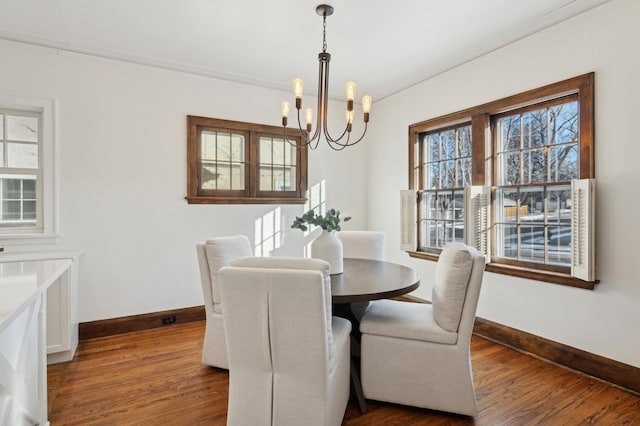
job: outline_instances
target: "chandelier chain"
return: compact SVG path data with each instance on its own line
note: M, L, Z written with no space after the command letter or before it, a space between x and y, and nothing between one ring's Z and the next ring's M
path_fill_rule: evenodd
M326 16L327 15L323 16L323 48L322 52L325 53L326 53L327 48L326 35L326 26L327 28L326 21Z

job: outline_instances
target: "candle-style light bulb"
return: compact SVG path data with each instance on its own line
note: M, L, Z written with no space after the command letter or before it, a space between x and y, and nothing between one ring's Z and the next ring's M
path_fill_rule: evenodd
M313 110L310 108L305 109L306 128L307 132L311 132L312 126L313 114Z
M347 100L354 100L356 93L356 84L352 81L350 81L346 83L345 88L346 96Z
M346 120L348 124L351 124L353 121L354 111L346 111Z
M284 100L281 104L282 122L284 127L285 126L287 125L287 121L291 106L289 102L285 101Z
M302 97L304 84L302 79L296 77L293 81L292 85L294 94L296 99L296 108L300 110L302 103Z
M372 103L372 99L370 96L366 95L362 97L362 105L364 117L364 121L366 124L369 120L369 114Z
M354 112L353 110L349 111L347 109L346 114L347 128L347 132L351 132L352 128L352 124L353 120Z
M356 84L352 81L346 82L345 89L347 101L347 110L352 112L353 108L354 100L356 93Z
M362 104L363 112L368 113L370 112L370 110L372 103L372 99L370 96L366 95L367 96L363 96L362 100Z

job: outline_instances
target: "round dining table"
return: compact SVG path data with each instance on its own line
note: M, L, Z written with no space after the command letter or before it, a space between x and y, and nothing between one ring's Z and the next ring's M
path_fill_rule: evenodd
M420 283L419 275L412 268L402 265L385 261L364 259L346 258L343 261L343 273L330 275L331 282L332 300L333 304L343 304L368 301L396 297L410 292L418 288Z

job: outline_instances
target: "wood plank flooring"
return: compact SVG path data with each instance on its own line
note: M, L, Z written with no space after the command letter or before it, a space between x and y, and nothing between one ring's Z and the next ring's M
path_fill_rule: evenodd
M224 425L226 421L228 372L200 365L204 321L90 340L81 342L73 362L49 366L49 418L53 426L70 425ZM368 413L362 415L353 403L349 403L343 424L348 426L439 425L640 425L640 396L617 388L605 383L521 353L475 336L472 340L472 361L480 414L473 418L372 401L368 401Z

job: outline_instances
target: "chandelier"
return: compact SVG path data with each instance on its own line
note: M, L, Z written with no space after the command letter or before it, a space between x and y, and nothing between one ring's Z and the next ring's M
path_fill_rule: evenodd
M293 79L293 89L296 100L295 104L297 111L298 127L303 136L303 140L299 145L288 140L288 142L297 147L303 147L307 146L311 149L317 149L321 134L323 134L329 146L333 149L338 151L361 141L366 133L372 101L371 96L363 96L362 101L363 118L365 125L364 130L361 136L354 140L350 139L354 114L354 100L356 92L356 84L350 81L345 84L346 98L346 122L345 129L339 137L335 138L329 134L327 122L328 112L329 63L332 56L327 52L326 33L326 17L333 15L334 7L324 4L316 6L316 13L323 18L323 51L318 55L319 65L318 94L316 124L315 131L311 137L313 110L309 108L305 109L304 114L306 122L306 132L302 129L301 119L303 80L299 78ZM282 119L285 141L286 137L287 124L291 106L289 102L285 101L281 104Z

